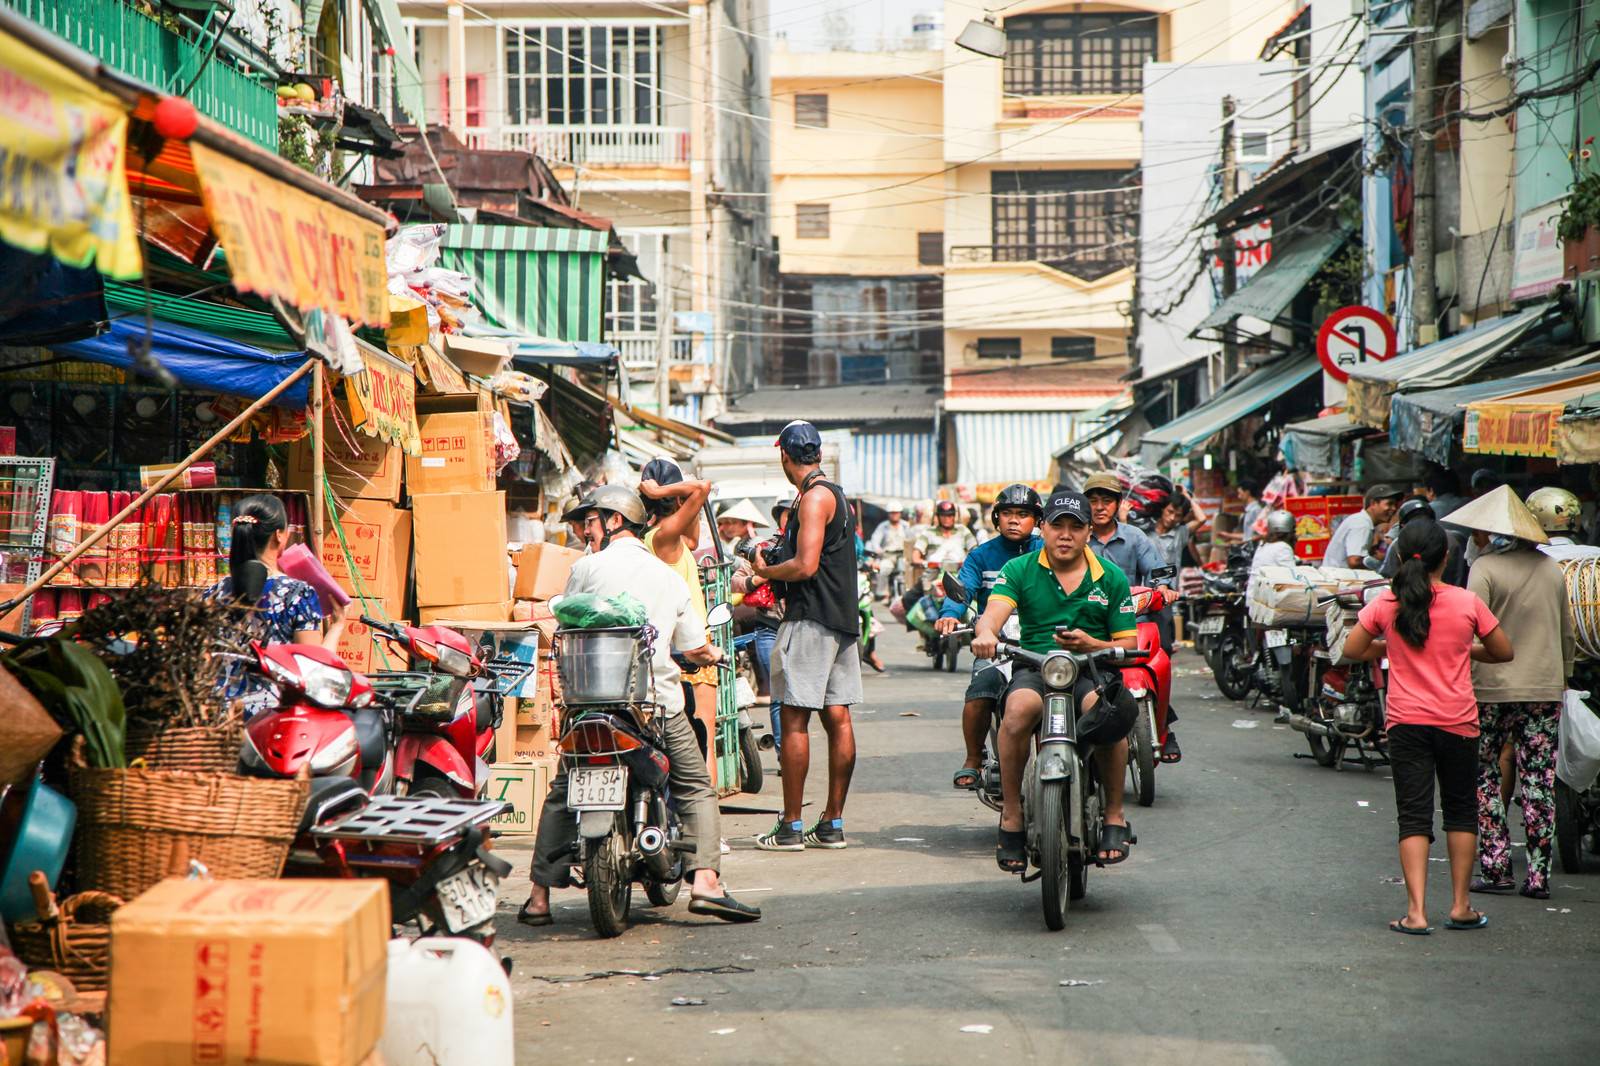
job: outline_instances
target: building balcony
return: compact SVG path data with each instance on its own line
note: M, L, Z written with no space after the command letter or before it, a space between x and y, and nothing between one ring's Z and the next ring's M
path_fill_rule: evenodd
M947 261L950 266L976 264L1039 264L1080 279L1093 281L1133 266L1136 256L1136 245L1131 239L1125 248L1083 250L1074 245L1042 244L1012 244L958 245L950 247Z
M686 167L690 157L690 137L688 129L637 125L581 125L553 126L537 124L523 124L492 127L468 127L465 137L469 146L480 149L533 151L551 165L662 167Z
M610 335L609 341L619 349L623 363L630 373L644 373L651 378L658 362L659 340L655 334L623 333ZM688 336L673 336L671 360L673 364L688 364L693 361L692 338Z
M269 72L253 77L238 70L220 51L214 56L209 42L196 43L145 12L119 0L0 0L7 6L61 38L86 51L114 69L168 93L183 91L199 75L187 97L199 112L276 153L278 149L278 123L276 85Z

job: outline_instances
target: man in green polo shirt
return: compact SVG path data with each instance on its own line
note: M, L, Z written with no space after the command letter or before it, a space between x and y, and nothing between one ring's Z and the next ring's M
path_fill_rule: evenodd
M1137 648L1136 617L1126 576L1115 564L1097 557L1088 547L1091 517L1087 499L1081 493L1065 491L1052 494L1045 507L1042 552L1019 556L1002 567L975 630L971 653L978 658L993 658L1000 630L1013 611L1018 612L1022 647L1041 655L1061 648L1081 654L1113 647ZM1127 736L1137 715L1135 705L1122 689L1119 670L1103 670L1099 688L1085 670L1073 690L1079 709L1078 737L1094 747L1106 808L1098 855L1104 864L1126 860L1132 840L1123 809L1123 786L1128 760ZM1021 807L1021 784L1033 738L1043 711L1046 688L1038 670L1017 661L1004 699L999 741L1003 802L996 859L1006 872L1025 872L1026 844Z

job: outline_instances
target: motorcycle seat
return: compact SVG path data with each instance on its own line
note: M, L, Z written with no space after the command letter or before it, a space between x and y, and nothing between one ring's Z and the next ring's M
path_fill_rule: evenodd
M375 772L386 761L387 737L382 716L377 711L367 708L355 710L352 715L363 772Z

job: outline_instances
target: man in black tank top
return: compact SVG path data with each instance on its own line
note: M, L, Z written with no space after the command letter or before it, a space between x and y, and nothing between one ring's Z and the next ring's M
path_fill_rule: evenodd
M772 698L782 703L780 760L784 797L783 813L774 829L756 840L762 850L795 851L811 848L844 849L843 809L855 761L855 747L849 707L863 700L857 646L859 627L854 522L842 489L826 480L820 469L822 440L814 425L796 420L784 428L777 442L786 478L800 490L785 535L787 561L754 567L759 576L785 585L785 618L780 625L772 661ZM812 712L820 713L829 746L829 783L826 803L816 824L807 830L801 818L804 786L809 764L809 723Z

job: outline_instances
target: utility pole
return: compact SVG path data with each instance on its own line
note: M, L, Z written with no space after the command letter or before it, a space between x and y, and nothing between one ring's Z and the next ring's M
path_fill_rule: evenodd
M713 178L712 164L717 152L712 114L710 5L704 0L689 0L689 53L691 57L689 116L690 126L689 194L690 308L696 315L696 364L701 351L708 353L710 365L704 367L699 386L705 390L705 404L714 406L712 392L718 379L718 331L722 326L714 304L716 291L711 282L715 267L714 244L715 215L709 201L710 185ZM709 318L713 331L709 334L698 332Z
M1434 41L1438 0L1411 0L1411 23L1413 27L1411 120L1413 125L1412 308L1413 341L1418 347L1438 340L1434 230L1436 200L1435 159L1435 133L1431 126L1434 110L1436 78L1436 50Z
M449 0L447 7L447 81L450 99L447 120L451 132L460 140L465 141L467 120L466 61L464 10L462 0Z
M1235 125L1236 102L1231 95L1224 95L1221 103L1223 120L1221 153L1222 161L1222 190L1224 203L1231 203L1237 194L1237 171ZM1229 229L1220 236L1219 249L1223 269L1222 292L1223 300L1229 298L1237 289L1237 263L1235 230ZM1230 317L1223 325L1223 362L1222 381L1215 383L1216 387L1224 387L1236 377L1241 369L1236 334L1236 317Z
M661 417L667 417L670 404L670 370L672 358L674 285L668 264L663 256L656 296L657 334L656 394L657 412Z

